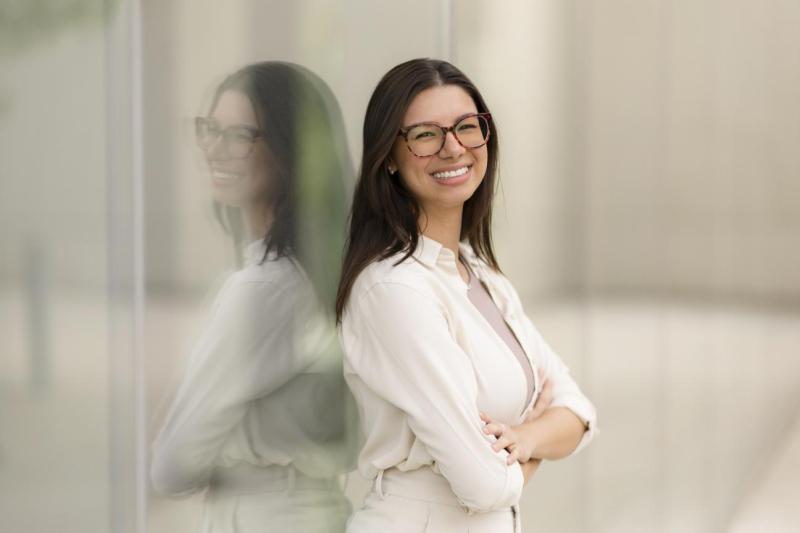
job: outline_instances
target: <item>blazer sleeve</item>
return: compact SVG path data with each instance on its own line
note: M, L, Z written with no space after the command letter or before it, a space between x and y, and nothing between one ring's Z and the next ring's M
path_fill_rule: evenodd
M574 455L587 446L598 432L596 409L590 400L585 396L572 376L568 367L553 349L549 345L528 317L523 314L526 329L534 344L536 352L539 356L538 363L545 377L552 380L553 386L553 400L550 407L565 407L569 409L583 422L585 429L582 437L576 447L568 456Z
M260 283L233 278L223 287L212 307L209 319L192 352L188 367L153 446L150 474L153 487L158 493L174 496L188 495L201 489L207 484L223 445L243 418L252 400L265 396L290 380L311 362L299 356L293 333L295 327L296 291L292 284L281 286L271 283Z
M503 277L503 281L518 312L527 338L532 341L537 364L542 371L545 378L552 380L553 388L553 400L550 407L567 407L583 422L585 429L584 434L574 450L568 456L572 456L587 446L598 432L596 410L592 402L585 396L572 376L569 368L560 357L550 346L524 311L518 294L508 279Z
M507 451L494 452L490 446L496 439L483 433L477 402L477 381L469 358L452 337L445 310L435 299L406 284L394 282L378 282L352 301L343 320L343 326L348 332L343 338L345 354L354 370L370 389L406 414L409 427L427 449L459 500L470 512L482 512L505 507L518 503L524 483L521 467L517 462L506 465Z

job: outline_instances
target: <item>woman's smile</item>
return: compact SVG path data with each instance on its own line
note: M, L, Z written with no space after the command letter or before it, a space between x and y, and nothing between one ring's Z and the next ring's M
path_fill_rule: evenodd
M472 174L472 164L468 164L441 170L429 174L438 184L449 186L454 186L459 185L468 181Z
M244 176L241 173L225 171L217 169L212 169L211 176L213 185L218 186L230 186L242 180Z

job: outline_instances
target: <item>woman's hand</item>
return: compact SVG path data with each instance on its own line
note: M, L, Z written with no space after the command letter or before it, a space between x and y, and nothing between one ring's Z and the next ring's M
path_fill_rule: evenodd
M541 370L537 368L537 374L539 377L539 381L542 385L542 389L532 409L526 416L524 420L526 422L532 421L542 415L546 409L550 406L553 400L552 388L553 389L552 381L544 377Z
M512 464L515 460L523 463L528 461L532 455L534 447L530 441L526 432L524 431L525 423L515 426L510 426L499 422L495 422L481 412L481 418L486 424L483 429L484 433L496 435L497 439L492 445L492 448L496 453L505 448L509 453L507 460L507 464Z
M484 413L480 413L481 418L486 424L483 429L484 433L496 435L497 441L491 445L495 452L505 448L509 453L506 463L511 464L515 461L526 463L531 460L535 445L527 424L542 415L553 401L552 388L552 383L539 373L539 377L542 384L542 389L532 409L526 416L522 424L515 426L510 426L494 421Z

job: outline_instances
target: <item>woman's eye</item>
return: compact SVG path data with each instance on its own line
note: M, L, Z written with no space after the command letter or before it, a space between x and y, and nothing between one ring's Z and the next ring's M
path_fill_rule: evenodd
M423 132L417 133L414 137L414 139L423 139L423 138L435 136L435 133L431 131L425 131Z
M470 123L468 124L463 124L458 127L458 131L461 131L473 129L477 127L477 125L475 124Z
M247 132L243 131L230 131L229 134L230 141L242 143L251 142L253 138L251 134Z

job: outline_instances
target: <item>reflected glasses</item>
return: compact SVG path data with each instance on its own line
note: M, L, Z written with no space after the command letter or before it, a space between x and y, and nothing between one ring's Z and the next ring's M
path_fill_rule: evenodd
M409 150L417 157L429 157L440 152L444 146L447 133L452 132L458 143L465 148L470 149L481 147L487 143L490 135L490 113L478 113L465 116L451 127L445 127L435 123L424 123L416 124L400 129L397 135L403 137Z
M228 155L232 158L246 158L251 152L254 144L258 138L264 136L262 131L251 126L241 125L233 125L222 129L216 120L205 117L195 117L195 132L197 145L204 151L210 150L221 138L224 142L224 146Z

